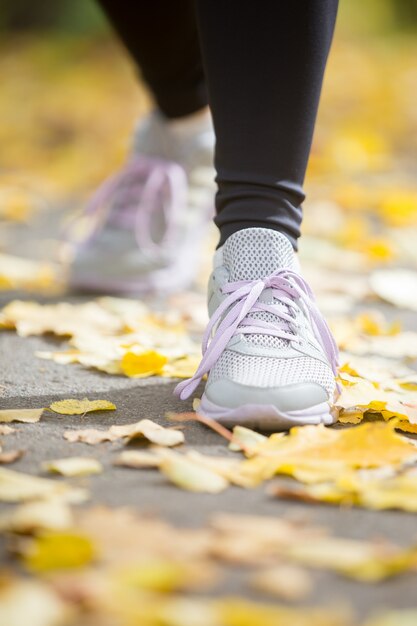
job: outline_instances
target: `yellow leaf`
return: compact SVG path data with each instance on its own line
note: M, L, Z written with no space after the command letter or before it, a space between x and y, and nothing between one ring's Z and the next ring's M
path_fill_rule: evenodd
M334 570L348 577L365 582L377 582L411 569L415 566L417 555L416 549L403 549L383 544L328 537L322 537L313 542L294 544L290 547L288 555L304 565Z
M52 403L49 408L56 413L67 415L79 415L94 411L111 410L115 410L116 406L112 403L106 400L93 400L91 401L86 398L82 400L76 399L68 399Z
M154 444L162 446L173 446L178 445L184 442L184 435L181 431L163 427L151 420L145 419L132 424L120 425L113 425L107 430L89 429L70 431L64 432L64 438L73 443L78 441L93 445L106 441L114 441L118 439L125 438L129 441L138 437L144 437Z
M197 369L199 364L201 360L201 356L192 356L190 355L174 361L166 363L162 370L162 374L164 377L181 378L188 378L192 377Z
M121 363L121 367L124 374L130 377L145 377L162 373L163 368L168 360L165 356L153 350L149 350L140 354L129 351L124 354Z
M212 494L219 493L227 488L229 483L225 478L211 469L203 466L194 460L180 454L167 451L161 458L159 469L169 480L179 487L193 492L210 493Z
M250 579L250 586L257 591L271 595L291 601L299 600L307 596L311 591L313 586L311 574L297 566L284 564L267 568L259 571L252 575Z
M0 517L0 531L8 531L20 533L28 533L37 532L41 530L63 530L73 526L73 516L70 507L64 502L58 499L51 499L51 500L28 502L20 505L9 512L3 513Z
M119 454L114 461L114 465L136 468L150 468L159 467L161 461L158 455L154 452L138 450L125 450Z
M70 457L66 458L42 462L42 468L47 471L60 474L64 476L72 477L73 476L81 476L93 474L98 474L102 472L103 468L100 462L93 458L87 457Z
M364 414L364 409L360 410L354 408L352 409L346 409L341 411L338 416L338 422L344 424L358 424L362 421Z
M233 429L233 438L228 448L233 451L239 451L243 450L247 455L254 453L258 444L265 442L267 437L246 427L237 425Z
M405 190L399 187L398 189L386 190L382 197L379 209L381 215L387 224L394 226L406 226L416 222L417 216L417 192L413 190Z
M372 422L341 430L329 429L322 425L314 426L295 427L291 429L289 435L283 438L271 435L265 443L259 445L256 456L242 463L239 470L242 475L253 480L255 484L272 477L276 473L289 474L303 481L320 482L326 479L330 481L342 473L352 468L367 468L387 466L400 467L402 464L417 460L417 448L409 441L395 432L393 425L380 422Z
M24 580L12 580L0 586L0 624L7 626L55 626L68 623L71 616L68 605L61 600L58 594L54 593L50 586L40 581Z
M59 498L65 502L76 503L84 502L88 497L88 493L83 489L73 487L64 483L53 480L42 478L3 468L0 468L0 501L7 502L20 502L34 500L54 498Z
M89 537L69 532L57 532L47 531L35 538L27 549L23 558L25 566L32 572L47 572L53 570L80 568L92 562L95 556L95 549Z
M333 483L329 477L329 482L325 483L283 488L279 487L274 490L275 494L282 497L309 501L324 502L333 504L356 505L376 510L385 509L396 509L417 513L417 476L415 467L398 475L383 475L379 477L372 472L352 472L335 476ZM414 563L417 559L417 555L414 552Z
M12 409L0 410L0 423L6 423L13 422L34 423L38 422L45 408L39 409Z
M405 609L404 610L390 611L384 611L384 613L378 616L371 618L366 622L364 626L415 626L417 623L417 609Z

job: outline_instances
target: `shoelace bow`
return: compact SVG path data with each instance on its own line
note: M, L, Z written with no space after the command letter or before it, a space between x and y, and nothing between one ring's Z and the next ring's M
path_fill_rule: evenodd
M118 172L103 182L91 199L86 208L84 215L91 217L92 227L81 245L88 245L109 220L114 224L128 229L132 228L132 222L137 243L143 252L151 257L160 254L169 244L178 213L186 202L187 192L187 181L184 169L176 163L154 158L139 156L133 158ZM162 211L165 225L165 233L159 242L152 241L151 226L152 216L158 211Z
M219 306L212 316L204 334L202 347L203 357L194 376L178 384L174 392L182 399L188 398L195 390L202 379L217 361L234 335L243 334L265 334L299 343L299 339L291 330L291 326L299 325L291 312L299 308L295 300L300 299L308 312L314 335L324 350L335 376L338 368L338 350L330 330L316 304L312 290L300 275L289 269L280 269L264 279L230 282L223 286L222 292L228 295ZM259 299L263 291L272 288L272 295L288 308L277 305L260 302ZM274 314L278 319L274 323L249 317L253 312L266 312Z

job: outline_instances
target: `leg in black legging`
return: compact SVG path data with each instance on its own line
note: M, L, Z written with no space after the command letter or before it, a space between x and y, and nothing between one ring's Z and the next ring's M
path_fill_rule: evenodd
M159 109L169 118L176 118L191 114L205 107L208 102L193 0L152 0L144 2L139 0L98 0L134 60L152 91Z
M324 71L337 13L337 0L196 0L197 11L210 104L217 138L216 165L218 186L216 222L221 231L221 244L231 234L243 228L256 226L273 228L287 235L295 247L299 236L302 216L301 206L304 196L302 187L312 139Z
M243 228L257 226L275 229L287 235L296 248L302 217L301 205L304 199L303 184L312 138L325 66L332 38L337 10L338 0L196 0L197 14L204 64L203 68L192 0L153 0L149 2L122 0L99 0L104 8L154 93L158 106L169 117L183 116L203 108L207 102L205 79L206 75L217 140L216 165L218 186L216 223L220 229L222 245L228 236Z

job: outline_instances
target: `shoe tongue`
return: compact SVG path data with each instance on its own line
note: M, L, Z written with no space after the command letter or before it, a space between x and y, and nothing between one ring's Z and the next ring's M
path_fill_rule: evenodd
M291 243L285 235L274 230L262 228L248 228L236 232L227 239L223 247L223 264L229 270L229 281L254 280L265 277L282 268L296 269L295 255Z

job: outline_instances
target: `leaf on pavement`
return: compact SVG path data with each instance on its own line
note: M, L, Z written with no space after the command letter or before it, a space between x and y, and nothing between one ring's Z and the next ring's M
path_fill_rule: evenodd
M257 591L290 601L295 601L300 600L309 595L313 587L313 583L311 575L305 570L297 566L288 564L283 564L266 568L255 572L250 578L249 585Z
M184 442L184 434L180 431L166 428L149 419L143 419L136 423L124 425L113 425L107 430L90 429L67 431L64 434L64 438L71 442L83 442L92 445L106 441L113 441L124 438L128 441L140 437L144 437L154 444L162 446L175 446Z
M5 468L0 468L0 501L7 502L21 502L42 499L59 498L66 502L73 503L81 503L88 499L88 492L83 489L73 487L62 482L30 475L20 472L13 471Z
M332 482L325 482L321 484L299 485L292 487L274 487L270 492L280 497L312 502L323 502L332 504L355 505L377 510L388 509L397 509L417 513L417 474L414 467L397 474L389 471L382 471L380 475L373 471L365 471L343 474Z
M61 624L66 624L71 616L71 612L68 607L52 589L45 583L37 581L5 579L0 587L0 623L9 626L52 626L57 626Z
M95 549L91 539L89 537L69 531L44 531L43 533L35 537L29 544L25 546L23 554L23 561L26 567L32 572L45 572L62 569L70 569L82 567L92 562L95 556Z
M12 409L0 410L0 422L5 423L13 422L34 423L38 422L40 419L45 408L40 409ZM7 433L0 433L2 434L8 434Z
M89 475L92 474L100 474L103 470L102 464L96 459L88 457L68 457L68 458L46 461L42 463L42 468L46 471L63 475L68 477Z
M257 455L242 463L239 469L240 473L257 484L279 473L288 474L303 482L318 482L331 481L337 476L351 469L370 468L386 466L397 467L417 459L417 450L413 443L395 432L393 424L380 422L372 422L341 430L329 429L322 425L316 426L293 427L286 437L272 435L257 448Z
M0 436L5 436L13 433L16 432L16 429L5 425L0 424Z
M202 465L191 458L172 451L166 450L164 455L161 458L159 469L169 480L179 487L189 491L215 494L225 490L229 485L228 480L218 473Z
M177 359L172 362L167 363L163 368L161 375L165 377L180 378L189 378L193 376L196 371L201 360L201 355L188 355L181 358Z
M384 611L384 613L378 616L372 617L363 625L366 626L415 626L417 623L417 609L403 609L405 610L389 611Z
M2 452L0 448L0 464L9 464L14 462L19 459L25 454L25 450L21 449L13 450Z
M136 424L130 425L132 429L126 429L126 435L129 441L138 437L143 436L151 442L160 446L172 447L183 443L185 439L182 431L164 427L148 419L143 419ZM124 427L113 426L116 433L118 428L124 429Z
M378 270L371 274L370 279L370 283L371 289L382 299L390 303L397 307L417 311L417 272L406 269L389 269L385 270Z
M247 454L254 452L259 444L266 441L267 437L257 432L245 427L237 425L233 429L233 438L229 445L229 450L234 451L243 451Z
M416 548L404 549L388 544L330 537L322 537L313 542L293 544L288 551L289 556L304 565L335 571L348 577L363 582L374 583L415 568L417 553Z
M121 361L121 368L124 374L130 377L138 378L147 377L153 375L161 374L164 366L168 361L167 357L153 350L149 350L139 354L129 351L124 354Z
M18 506L11 511L7 511L0 515L0 531L9 531L19 533L28 533L37 532L41 530L63 530L73 526L73 516L70 507L64 502L58 499L51 499L51 500L27 502Z
M56 413L67 415L80 415L91 412L106 410L115 410L116 406L112 403L106 400L93 400L91 401L86 398L81 400L77 399L68 399L52 403L49 408Z
M138 450L124 450L114 460L114 465L135 468L154 468L159 467L161 461L159 456L155 452Z

